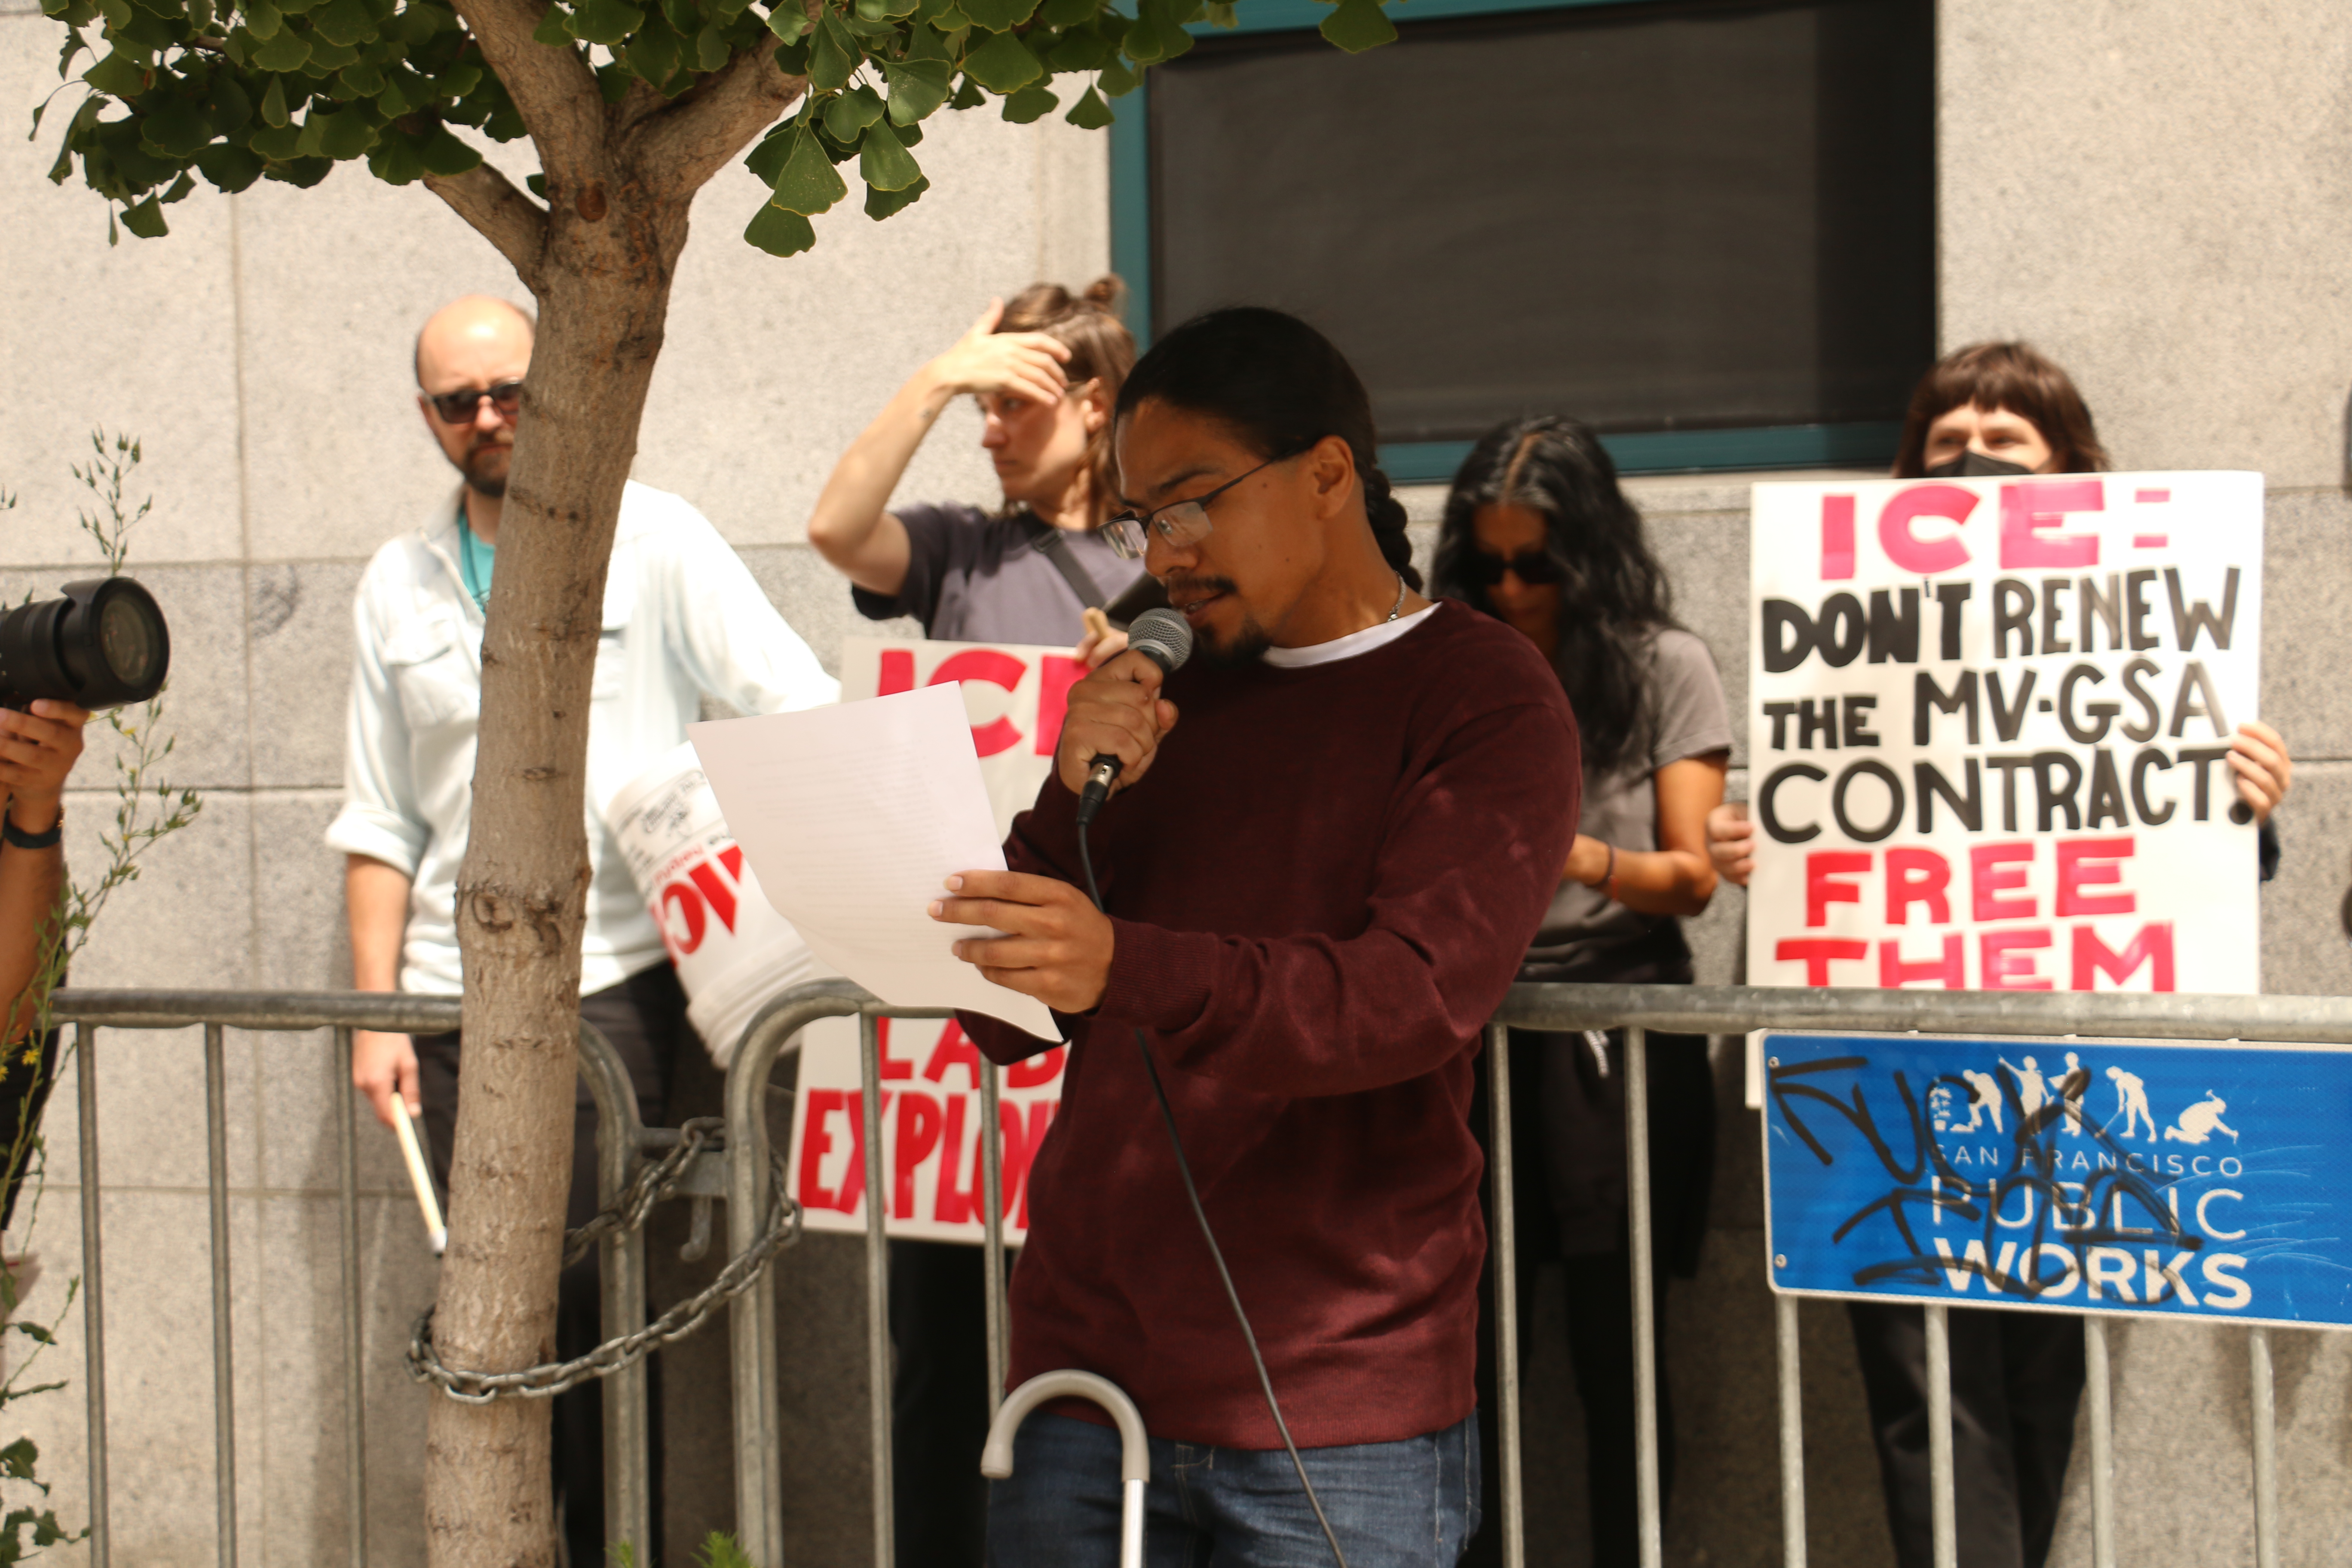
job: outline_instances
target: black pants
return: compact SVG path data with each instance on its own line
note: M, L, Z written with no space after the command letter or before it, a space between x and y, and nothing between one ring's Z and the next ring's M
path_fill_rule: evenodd
M1639 1514L1630 1247L1621 1207L1610 1250L1589 1251L1593 1205L1608 1199L1581 1190L1575 1161L1551 1146L1565 1136L1608 1142L1620 1169L1624 1157L1622 1131L1561 1123L1560 1074L1590 1049L1581 1037L1511 1031L1517 1301L1522 1325L1531 1319L1537 1270L1556 1262L1564 1273L1568 1349L1584 1415L1589 1526L1593 1568L1638 1568ZM1693 1260L1705 1226L1706 1192L1712 1172L1713 1101L1705 1037L1648 1036L1654 1223L1653 1302L1661 1510L1672 1491L1676 1444L1667 1372L1666 1304L1670 1276ZM1492 1248L1482 1279L1477 1393L1485 1464L1485 1522L1462 1558L1465 1568L1489 1568L1502 1562L1501 1446L1496 1367L1496 1316ZM1484 1054L1472 1125L1483 1145L1490 1135ZM1614 1097L1597 1095L1584 1114L1613 1105L1622 1129L1622 1079ZM1612 1074L1622 1074L1622 1031L1612 1033ZM1481 1197L1492 1236L1492 1184ZM1564 1247L1563 1234L1583 1238L1573 1255ZM1563 1215L1562 1205L1573 1196L1580 1212Z
M2052 1544L2085 1373L2082 1324L2073 1317L1954 1307L1948 1314L1958 1561L1963 1568L2042 1568ZM1849 1302L1899 1568L1932 1568L1925 1313L1918 1306Z
M889 1243L889 1317L896 1360L893 1391L893 1465L895 1534L898 1562L930 1568L981 1568L984 1554L987 1490L978 1467L988 1427L984 1248L955 1243L898 1240Z
M0 1051L0 1163L5 1170L5 1203L0 1203L0 1230L12 1223L14 1207L29 1168L45 1107L57 1074L62 1040L61 1031L29 1036L16 1046Z
M663 1126L671 1064L680 1050L694 1047L695 1038L686 1020L686 998L673 968L667 963L581 999L581 1016L601 1029L625 1064L645 1124ZM554 1478L570 1564L576 1568L606 1563L602 1426L603 1388L596 1379L554 1397L552 1415ZM461 1037L455 1033L415 1037L423 1115L436 1181L446 1194L459 1092ZM556 1338L558 1357L569 1359L593 1350L602 1340L598 1257L593 1252L560 1275ZM566 1223L572 1229L584 1224L597 1213L596 1110L584 1079L576 1094L572 1180ZM653 1489L652 1549L662 1541L659 1358L649 1357Z

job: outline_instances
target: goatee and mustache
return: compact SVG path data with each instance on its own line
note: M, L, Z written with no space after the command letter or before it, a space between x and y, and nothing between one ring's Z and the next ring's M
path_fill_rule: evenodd
M1218 668L1234 668L1256 663L1270 646L1270 637L1256 621L1245 615L1240 626L1230 637L1207 625L1195 625L1195 659ZM1214 595L1237 594L1237 585L1228 578L1176 574L1165 580L1164 588L1171 604L1193 603Z
M476 493L489 498L502 498L506 492L512 451L511 441L480 440L469 447L464 458L457 463L467 488Z

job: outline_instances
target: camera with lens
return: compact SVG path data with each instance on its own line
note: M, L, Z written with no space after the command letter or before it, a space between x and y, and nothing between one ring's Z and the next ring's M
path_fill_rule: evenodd
M64 700L93 711L148 700L162 689L168 672L170 649L167 622L153 596L133 579L119 576L68 583L58 598L28 603L0 614L0 705L24 710L37 699Z

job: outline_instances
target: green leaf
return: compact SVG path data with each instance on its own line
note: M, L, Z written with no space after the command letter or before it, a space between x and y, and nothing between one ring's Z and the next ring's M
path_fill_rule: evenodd
M289 124L289 119L282 77L272 76L260 104L260 116L270 127L283 127Z
M272 163L288 163L299 155L303 128L289 124L283 126L268 128L254 133L249 142L252 151Z
M148 142L170 157L184 160L213 138L213 130L193 103L175 100L146 115L142 125L142 134Z
M1398 34L1377 0L1339 0L1336 9L1320 23L1318 30L1328 41L1348 53L1358 53L1395 41Z
M861 150L860 176L870 188L886 191L899 191L924 178L918 163L888 123L877 122L866 131Z
M1030 86L1004 98L1002 117L1008 121L1024 124L1032 122L1049 113L1059 105L1057 96L1043 86Z
M373 61L363 58L339 72L337 79L341 89L337 95L352 100L377 97L383 89L386 82L383 74Z
M967 75L962 78L957 92L950 101L950 107L959 111L978 107L985 101L985 96L971 76Z
M533 41L548 47L563 48L571 45L575 36L571 28L572 17L562 6L551 5L531 34ZM396 184L407 182L392 181Z
M951 68L944 62L923 60L900 63L884 63L883 74L889 89L887 114L893 125L908 126L927 117L945 101L951 88Z
M658 87L677 73L682 59L682 41L665 17L656 13L649 16L625 50L626 62L638 76Z
M818 27L812 39L808 79L811 86L821 90L836 90L845 86L864 55L836 14L828 9L821 14Z
M1206 18L1210 24L1221 29L1230 30L1238 27L1238 20L1234 7L1234 0L1210 0L1204 8Z
M335 44L313 35L310 41L310 58L302 68L305 75L320 78L355 62L359 57L357 48L352 46Z
M1010 93L1045 76L1044 67L1020 38L1008 32L998 32L968 55L963 64L970 78L997 93Z
M224 71L215 75L205 96L204 106L207 119L223 133L236 132L252 120L255 108L244 86L234 74Z
M789 45L798 40L810 31L813 25L803 10L791 0L778 0L767 17L767 26L782 42Z
M170 232L156 198L151 196L125 209L122 215L122 226L135 236L143 238L161 237Z
M443 176L452 176L468 172L482 163L483 156L479 150L458 138L445 126L437 129L419 150L425 172Z
M258 40L266 41L277 35L282 26L282 17L278 9L268 0L255 0L243 13L243 26Z
M958 0L960 8L971 24L992 33L1003 34L1027 21L1037 6L1038 0Z
M1115 99L1134 91L1140 84L1140 77L1123 61L1114 58L1098 75L1097 86L1107 99Z
M815 242L814 228L806 216L769 205L762 206L751 221L743 236L748 242L775 257L787 258L812 248Z
M354 46L375 30L375 19L362 0L330 0L329 4L313 16L311 25L316 33L332 45Z
M928 177L919 177L909 185L896 191L887 191L869 186L864 204L864 210L868 217L877 221L886 219L913 204L929 187Z
M223 142L214 144L197 152L194 160L195 165L209 182L224 193L236 194L247 188L263 174L263 158L248 149Z
M624 0L587 0L572 15L572 33L582 41L611 47L618 44L646 23L646 12Z
M861 84L854 89L835 96L825 105L823 115L825 131L836 141L845 144L855 144L866 128L883 117L887 106L871 87Z
M290 27L282 29L252 56L253 64L261 69L278 74L290 73L300 69L310 59L311 50L310 44Z
M1056 73L1095 71L1110 65L1117 58L1116 46L1096 29L1089 27L1066 33L1047 48L1043 58L1049 70Z
M919 0L855 0L855 10L859 18L871 22L900 19L916 13Z
M119 51L110 54L82 73L82 79L96 90L119 99L131 100L147 89L149 71Z
M784 211L813 216L828 209L848 194L846 184L812 132L803 127L793 134L793 143L778 174L772 204Z
M772 191L791 149L795 132L787 125L778 127L761 141L745 158L744 166Z
M718 24L713 23L705 26L692 40L692 64L698 70L707 73L716 71L726 65L731 54L725 33Z
M778 46L772 57L776 68L784 75L805 78L808 73L810 63L810 47L808 39L804 37L800 41Z
M1089 88L1065 117L1068 122L1086 130L1100 130L1114 123L1115 114L1095 89Z
M331 174L335 166L334 161L326 157L299 157L284 163L273 163L266 172L265 177L273 181L289 184L302 189L313 188Z
M317 149L320 154L340 161L359 157L373 146L377 139L377 130L364 108L354 106L337 112L327 122Z
M1094 16L1098 7L1098 0L1045 0L1037 14L1039 20L1048 26L1066 29L1082 26Z
M184 199L194 190L194 180L191 174L184 171L179 177L163 195L161 199L164 204L173 204Z

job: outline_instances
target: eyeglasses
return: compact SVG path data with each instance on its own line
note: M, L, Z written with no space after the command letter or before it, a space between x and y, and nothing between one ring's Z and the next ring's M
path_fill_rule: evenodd
M427 399L443 423L454 425L470 423L475 419L480 400L488 397L500 415L511 418L519 412L522 381L516 379L498 382L487 389L467 389L428 395Z
M1559 563L1541 550L1531 550L1506 558L1480 550L1473 550L1465 556L1461 568L1467 580L1487 589L1498 584L1507 573L1516 574L1522 584L1531 586L1549 585L1560 582L1565 574Z
M1206 507L1223 494L1265 468L1300 455L1296 452L1272 458L1201 496L1171 503L1141 514L1131 512L1112 518L1104 524L1100 532L1118 555L1126 559L1141 559L1146 555L1151 531L1155 531L1172 547L1181 548L1206 537L1213 530Z

